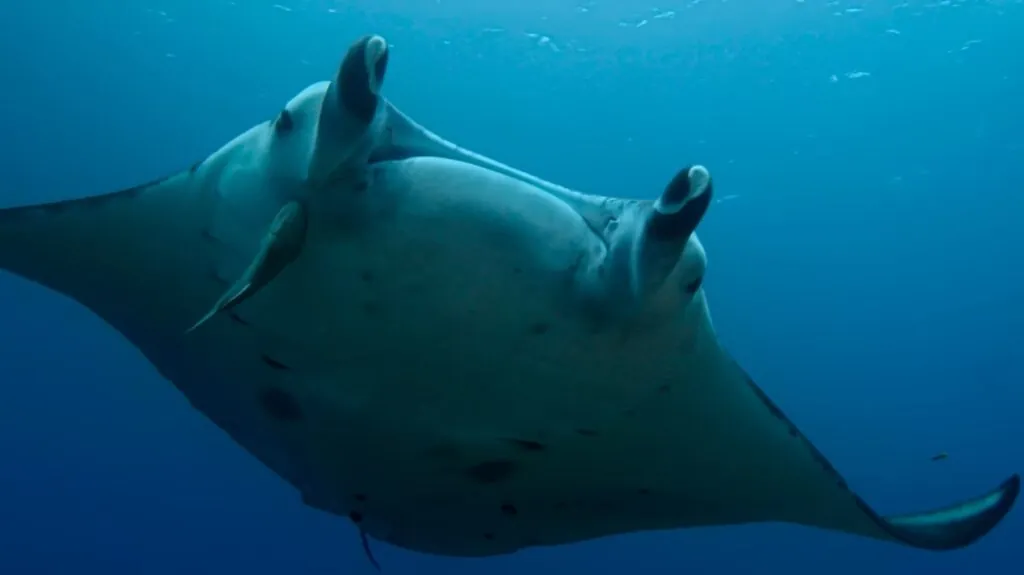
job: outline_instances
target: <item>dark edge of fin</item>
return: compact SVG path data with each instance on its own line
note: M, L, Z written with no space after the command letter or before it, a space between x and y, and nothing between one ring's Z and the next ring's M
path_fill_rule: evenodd
M172 172L137 185L132 186L88 196L63 200L54 200L40 203L5 207L0 207L0 221L16 221L23 218L35 216L43 216L60 214L75 209L92 209L101 207L109 202L126 199L139 195L176 177L191 176L205 163L206 158L192 163L187 170Z
M41 216L59 214L74 209L88 209L100 207L111 201L126 199L136 196L171 179L178 173L163 176L141 184L101 194L71 199L50 201L41 203L0 208L0 221L10 220L37 215Z
M880 516L858 498L863 510L884 530L897 540L912 547L937 551L953 550L965 547L977 541L997 526L1012 508L1020 492L1020 474L1013 474L998 487L983 495L942 508L923 512L887 517Z
M364 553L369 561L376 571L381 572L382 570L380 565L373 553L369 543L369 538L365 531L361 530L359 532L362 546Z
M891 516L881 516L858 495L849 488L845 480L827 459L789 419L756 383L748 373L730 356L733 366L743 374L749 387L775 417L788 426L791 435L800 439L826 473L830 474L841 488L850 492L859 508L882 531L876 534L851 531L846 532L893 541L914 548L936 551L947 551L963 548L981 539L1000 523L1012 508L1020 492L1020 474L1013 474L998 487L982 495L951 505L927 511Z
M95 215L110 216L108 209L121 203L138 200L150 192L166 185L173 186L186 185L201 162L189 169L165 175L140 184L82 197L0 207L0 269L74 298L87 307L92 305L80 299L85 294L69 292L66 275L69 266L84 266L81 254L76 253L81 247L77 242L84 238L106 241L115 246L114 230L104 229L104 220L92 219ZM77 282L90 285L94 291L102 279L87 274L74 274Z

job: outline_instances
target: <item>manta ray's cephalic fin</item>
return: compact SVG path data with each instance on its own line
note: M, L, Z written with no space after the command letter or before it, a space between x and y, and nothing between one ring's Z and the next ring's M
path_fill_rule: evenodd
M655 201L634 201L622 204L616 215L617 225L604 227L609 247L607 258L599 264L609 270L598 274L601 293L620 304L626 303L618 309L633 310L644 307L679 267L697 227L708 210L713 193L712 177L707 169L699 164L680 169ZM685 283L684 289L692 295L700 286L700 277ZM694 251L692 259L704 259ZM694 250L702 251L698 243Z
M185 332L192 332L220 312L228 310L249 298L270 282L293 261L298 257L304 243L307 226L307 216L302 205L294 201L285 205L275 217L262 241L260 248L253 260L238 279L227 290L208 313Z
M680 170L649 209L642 224L638 229L639 235L632 243L632 287L635 297L641 300L661 288L665 280L677 265L690 237L695 231L708 209L713 193L712 179L708 170L699 164Z

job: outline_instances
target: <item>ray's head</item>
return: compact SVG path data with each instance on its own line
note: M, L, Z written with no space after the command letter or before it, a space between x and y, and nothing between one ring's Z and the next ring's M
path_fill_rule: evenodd
M381 112L384 108L381 92L389 58L389 48L385 39L375 34L358 39L350 46L332 80L312 84L291 99L269 124L269 148L278 174L290 176L314 185L323 185L365 162L379 137L383 121Z

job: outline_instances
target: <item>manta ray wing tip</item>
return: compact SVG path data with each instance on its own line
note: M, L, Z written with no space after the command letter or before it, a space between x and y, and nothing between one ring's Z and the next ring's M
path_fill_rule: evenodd
M898 540L913 547L940 551L960 549L974 543L986 535L1000 523L1013 507L1020 493L1021 481L1020 475L1015 473L1002 482L998 487L978 497L934 511L879 519L886 530Z

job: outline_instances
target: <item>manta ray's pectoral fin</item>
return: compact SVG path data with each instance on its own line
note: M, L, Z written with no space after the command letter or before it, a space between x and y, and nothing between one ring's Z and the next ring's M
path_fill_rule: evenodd
M8 271L74 299L122 331L134 336L158 331L202 309L202 295L208 290L210 265L218 246L211 245L204 234L217 198L204 183L202 162L192 168L148 183L105 194L0 210L0 268Z
M300 254L304 242L307 226L307 216L301 204L293 201L284 206L275 217L262 241L256 256L242 274L219 299L209 312L193 325L187 332L195 330L217 314L230 309L249 298L270 282Z
M1020 492L1020 476L1015 474L994 489L978 497L939 509L918 513L886 517L881 517L865 506L865 513L872 515L880 528L897 541L913 547L934 550L950 550L960 548L975 542L996 526L1011 509Z
M963 548L983 537L1002 521L1014 504L1020 492L1020 475L1012 475L997 487L979 496L954 504L922 512L887 516L878 513L855 492L827 459L754 382L734 360L724 355L702 367L719 394L702 403L700 409L686 412L692 420L685 425L699 431L704 446L714 446L718 453L731 453L730 466L708 471L701 484L722 497L707 523L714 524L760 521L782 521L873 538L922 549L939 551Z

